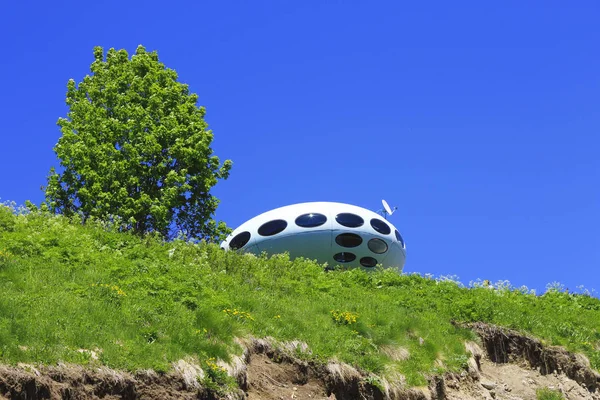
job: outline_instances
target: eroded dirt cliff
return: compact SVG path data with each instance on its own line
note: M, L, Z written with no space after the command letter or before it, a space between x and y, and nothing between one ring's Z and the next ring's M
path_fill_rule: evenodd
M152 371L141 371L133 374L103 368L93 369L70 365L41 367L26 365L0 367L0 398L11 399L210 399L224 398L235 399L373 399L439 400L470 399L536 399L536 389L547 387L562 392L566 399L587 399L600 400L600 375L591 368L585 357L568 352L561 348L543 346L540 341L511 330L479 323L470 326L481 338L481 346L475 343L466 343L467 349L471 354L467 369L463 372L428 377L429 386L420 388L404 388L400 377L396 381L376 380L351 366L333 361L324 365L300 360L293 355L296 348L305 344L298 342L280 346L268 339L254 339L243 342L247 350L228 367L230 374L238 381L239 391L223 396L201 386L198 379L201 373L198 367L182 361L169 374L158 374Z

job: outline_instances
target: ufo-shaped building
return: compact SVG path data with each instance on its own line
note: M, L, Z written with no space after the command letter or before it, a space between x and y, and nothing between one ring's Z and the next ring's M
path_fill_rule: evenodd
M224 250L239 250L256 254L264 252L271 254L288 252L291 258L302 257L333 265L342 265L369 269L379 265L388 268L397 268L400 272L404 265L406 256L404 240L397 229L380 215L364 208L348 204L331 202L311 202L291 205L271 210L252 218L233 231L221 245Z

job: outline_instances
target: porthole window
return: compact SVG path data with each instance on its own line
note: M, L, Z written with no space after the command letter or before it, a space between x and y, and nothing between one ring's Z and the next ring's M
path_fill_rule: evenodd
M373 229L382 234L386 235L391 233L391 229L388 224L383 221L379 219L373 218L370 222Z
M296 225L301 227L308 228L317 227L323 225L327 221L327 217L325 215L318 213L309 213L298 216L295 221Z
M347 252L340 252L342 253L338 253L333 256L334 260L341 263L345 263L355 261L356 257L353 253Z
M377 265L377 261L375 258L371 257L364 257L360 259L360 264L365 267L371 268L376 266Z
M401 244L403 248L405 248L405 244L403 239L401 235L398 230L395 230L395 235L397 239Z
M336 216L336 220L339 224L344 226L347 227L358 227L363 226L364 222L363 218L355 214L349 213L341 213Z
M287 226L287 221L280 219L276 220L273 220L263 224L258 230L258 233L262 236L272 236L277 234L283 231Z
M387 243L384 241L378 238L374 238L368 241L368 248L373 252L377 254L381 254L386 252L388 249Z
M356 247L362 244L363 240L359 235L352 233L342 233L335 238L335 242L339 245L343 247L347 247L349 248Z
M230 241L229 246L231 249L236 250L241 248L247 244L250 239L251 235L249 232L245 231L243 232L242 232L237 235Z

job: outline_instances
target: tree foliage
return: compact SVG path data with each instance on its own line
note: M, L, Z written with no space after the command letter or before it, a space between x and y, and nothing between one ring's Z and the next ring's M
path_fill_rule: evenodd
M156 232L168 236L179 230L188 236L213 241L223 236L228 231L224 223L216 223L212 218L219 201L209 192L219 179L227 179L232 164L230 159L221 164L210 147L214 136L204 120L205 108L197 106L198 96L190 92L188 86L177 81L177 73L160 62L156 52L149 52L139 45L131 59L125 50L109 49L105 57L102 47L95 47L91 72L77 86L73 79L68 80L66 100L69 109L67 117L58 119L62 134L54 149L60 161L60 172L51 169L46 190L46 202L52 211L68 215L79 214L82 218L117 219L137 233Z

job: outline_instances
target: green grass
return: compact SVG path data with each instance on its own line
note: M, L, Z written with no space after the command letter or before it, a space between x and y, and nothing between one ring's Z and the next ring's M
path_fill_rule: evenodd
M537 400L564 400L564 396L563 395L560 391L547 388L536 389L536 396Z
M234 337L273 337L280 341L301 340L308 344L313 353L300 356L322 361L334 358L375 373L396 370L405 375L410 385L424 385L426 374L463 368L467 360L463 342L476 339L473 333L452 323L481 321L505 326L536 335L547 344L560 345L587 355L596 370L600 365L600 301L594 297L552 290L541 296L506 286L494 290L481 286L465 288L455 282L383 270L367 273L359 269L324 272L323 267L308 260L289 261L285 255L268 258L225 252L213 245L194 244L180 240L166 243L154 237L141 238L95 223L72 223L65 218L36 213L16 215L9 207L0 205L0 362L13 364L19 362L53 364L58 362L99 363L113 368L131 370L150 368L165 372L174 361L191 356L205 366L213 358L227 360L231 354L240 353ZM409 359L394 361L382 350L391 346L409 350ZM97 361L92 356L92 349L99 356Z

